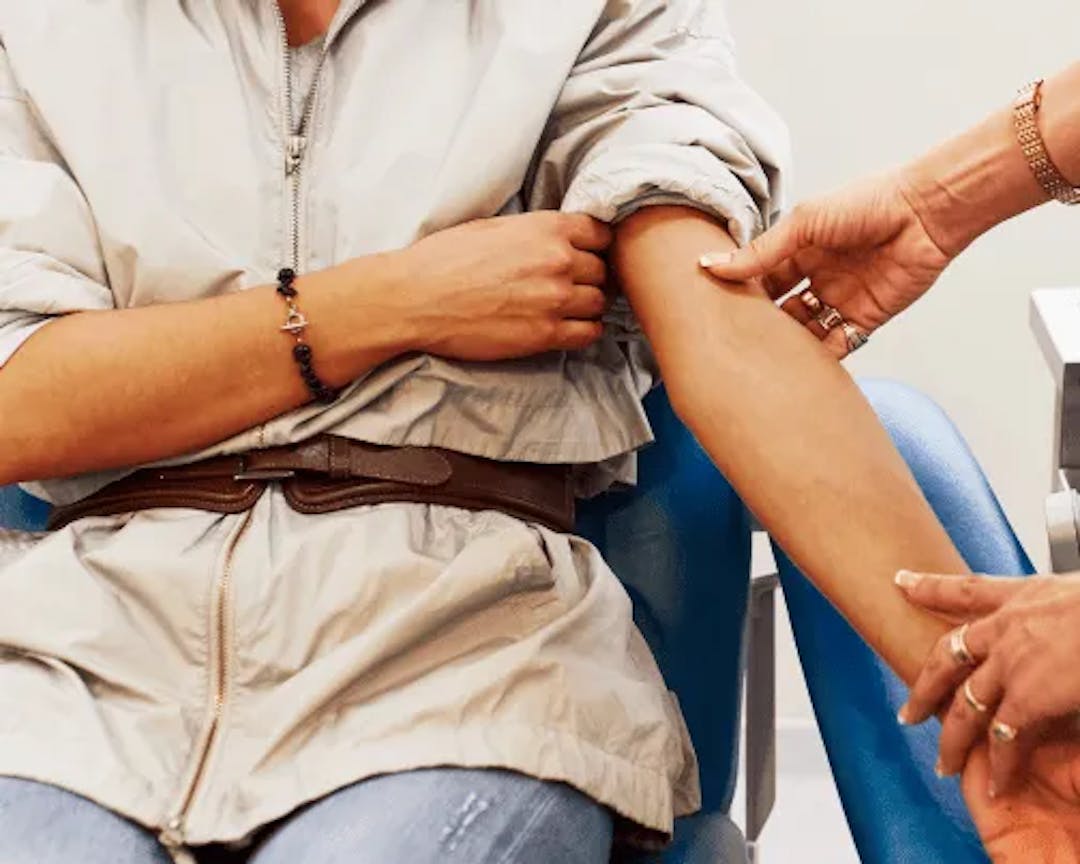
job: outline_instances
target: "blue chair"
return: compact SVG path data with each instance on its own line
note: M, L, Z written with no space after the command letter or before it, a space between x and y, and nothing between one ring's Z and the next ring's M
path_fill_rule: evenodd
M609 494L582 505L578 530L600 547L634 599L637 623L650 644L671 688L678 694L697 750L702 772L703 811L678 823L674 846L658 859L666 864L736 864L749 860L746 840L728 816L736 781L739 719L744 677L748 677L748 832L753 841L768 814L773 798L772 580L749 585L752 521L739 499L673 413L662 390L649 395L646 406L660 442L642 453L639 486L631 492ZM898 683L808 582L780 556L782 578L814 704L846 813L863 861L872 864L947 861L951 864L985 861L954 785L942 784L932 775L934 732L900 730L894 718L902 691ZM981 570L1016 573L1029 567L974 461L944 416L920 395L897 385L873 384L867 391L948 527L957 526L958 535L995 532L1001 541L980 546L969 560ZM48 508L14 488L0 489L0 527L40 529ZM964 495L955 495L940 483L950 470L964 488Z

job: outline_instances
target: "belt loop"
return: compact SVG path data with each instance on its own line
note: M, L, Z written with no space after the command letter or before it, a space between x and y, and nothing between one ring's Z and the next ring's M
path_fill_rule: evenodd
M339 479L349 478L351 474L350 442L345 438L338 436L329 436L329 473L332 478Z

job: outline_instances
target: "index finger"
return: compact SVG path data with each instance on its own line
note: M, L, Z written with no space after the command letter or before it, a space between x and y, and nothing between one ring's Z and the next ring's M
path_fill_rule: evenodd
M896 577L896 583L912 603L930 611L963 618L980 617L995 611L1011 599L1022 588L1028 584L1024 578L971 575L949 575L918 573L900 571Z
M606 250L611 244L613 240L613 232L609 225L584 214L562 214L561 219L568 240L576 248L580 250L597 252Z
M702 257L700 265L719 278L734 281L743 281L764 276L800 251L800 237L802 233L796 216L789 216L745 246L728 253L711 253Z

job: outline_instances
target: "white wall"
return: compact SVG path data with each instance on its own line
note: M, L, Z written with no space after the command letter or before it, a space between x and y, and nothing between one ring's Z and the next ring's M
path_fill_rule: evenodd
M773 2L726 0L744 76L782 113L791 128L796 162L794 199L815 195L857 177L907 160L1008 102L1019 86L1080 58L1080 4L1073 0L908 0L828 0ZM1033 287L1080 284L1080 210L1052 205L1001 227L976 244L947 272L931 295L872 340L849 366L855 374L893 377L910 383L935 397L953 417L982 463L1029 552L1041 567L1046 563L1042 502L1050 487L1052 387L1028 327L1027 296ZM780 714L794 721L810 717L791 645L782 646Z

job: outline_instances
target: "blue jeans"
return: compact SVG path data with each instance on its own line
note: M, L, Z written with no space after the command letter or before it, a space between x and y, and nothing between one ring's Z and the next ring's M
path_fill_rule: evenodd
M201 862L246 862L250 864L374 864L457 862L464 864L606 864L610 855L614 823L608 811L572 788L505 771L444 768L382 776L347 787L311 805L269 830L252 849L237 854L219 850L196 851ZM20 779L0 778L0 864L170 864L170 857L152 833L86 799L56 788Z

